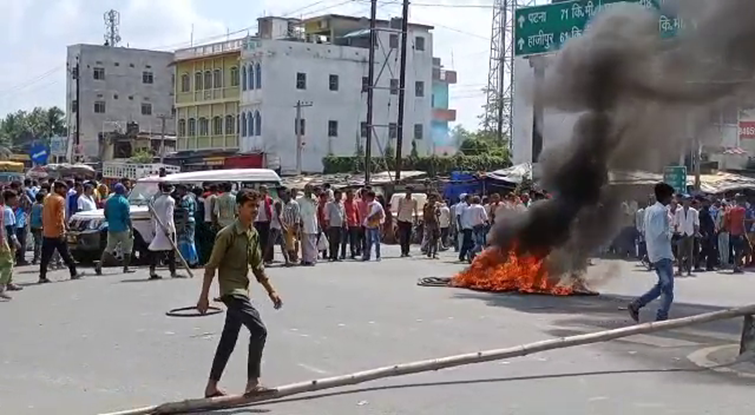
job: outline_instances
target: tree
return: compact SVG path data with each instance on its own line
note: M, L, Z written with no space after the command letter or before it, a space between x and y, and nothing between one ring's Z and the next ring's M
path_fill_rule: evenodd
M21 110L6 115L0 122L0 145L13 148L19 151L25 151L34 141L41 140L47 142L51 137L61 135L67 135L67 130L65 120L65 113L58 107L43 108L41 107L36 107L29 112Z
M501 142L496 135L495 131L491 131L483 129L472 132L465 129L462 125L458 125L451 131L458 145L459 151L468 156L488 155L498 157L510 158L510 153L507 145L507 141Z
M151 152L143 149L135 152L132 155L129 159L129 162L133 163L142 164L148 164L152 163L154 156Z

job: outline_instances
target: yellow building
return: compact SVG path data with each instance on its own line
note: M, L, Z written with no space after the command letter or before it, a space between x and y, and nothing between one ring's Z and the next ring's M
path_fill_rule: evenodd
M240 96L239 77L239 63L242 48L247 39L237 39L175 51L175 92L177 151L191 151L212 150L225 151L239 149L237 131Z

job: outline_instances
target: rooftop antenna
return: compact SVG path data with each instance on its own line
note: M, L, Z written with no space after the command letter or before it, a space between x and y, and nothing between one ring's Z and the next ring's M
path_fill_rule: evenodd
M105 25L105 31L104 38L106 47L107 46L115 47L119 45L121 40L121 36L119 34L120 19L120 15L118 11L112 9L106 12L105 12L103 16Z

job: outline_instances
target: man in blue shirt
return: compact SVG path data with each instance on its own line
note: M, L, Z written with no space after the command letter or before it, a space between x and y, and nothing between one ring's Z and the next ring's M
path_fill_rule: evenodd
M105 203L104 210L104 215L108 225L107 245L98 264L94 267L97 275L101 275L102 271L102 266L108 256L112 256L120 244L123 254L123 273L132 273L129 267L133 245L133 241L132 226L130 216L130 206L126 194L126 188L121 183L117 183L114 187L114 195L109 198Z
M674 256L672 252L671 241L672 235L667 207L673 198L674 190L671 186L665 183L657 183L654 190L656 203L646 209L644 221L645 227L645 237L649 261L654 266L658 279L658 283L646 293L629 304L628 309L630 316L635 322L639 322L639 310L661 296L661 303L656 316L657 321L667 320L669 311L674 297L674 275L673 266Z

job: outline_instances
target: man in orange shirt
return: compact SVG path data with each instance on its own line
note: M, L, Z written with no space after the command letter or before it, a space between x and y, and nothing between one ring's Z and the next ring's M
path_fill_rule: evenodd
M75 264L71 256L66 243L65 234L67 230L67 225L65 217L65 197L67 190L66 184L58 181L53 184L53 192L44 200L42 217L43 221L43 236L40 269L40 274L39 283L45 283L50 282L46 276L48 265L56 249L69 269L71 279L77 279L81 277L77 272Z
M744 195L738 194L735 196L736 204L726 213L725 220L725 225L729 232L730 236L730 242L734 252L734 259L733 272L737 274L742 273L741 267L745 248L748 243L745 224L746 214L745 206L746 202Z

